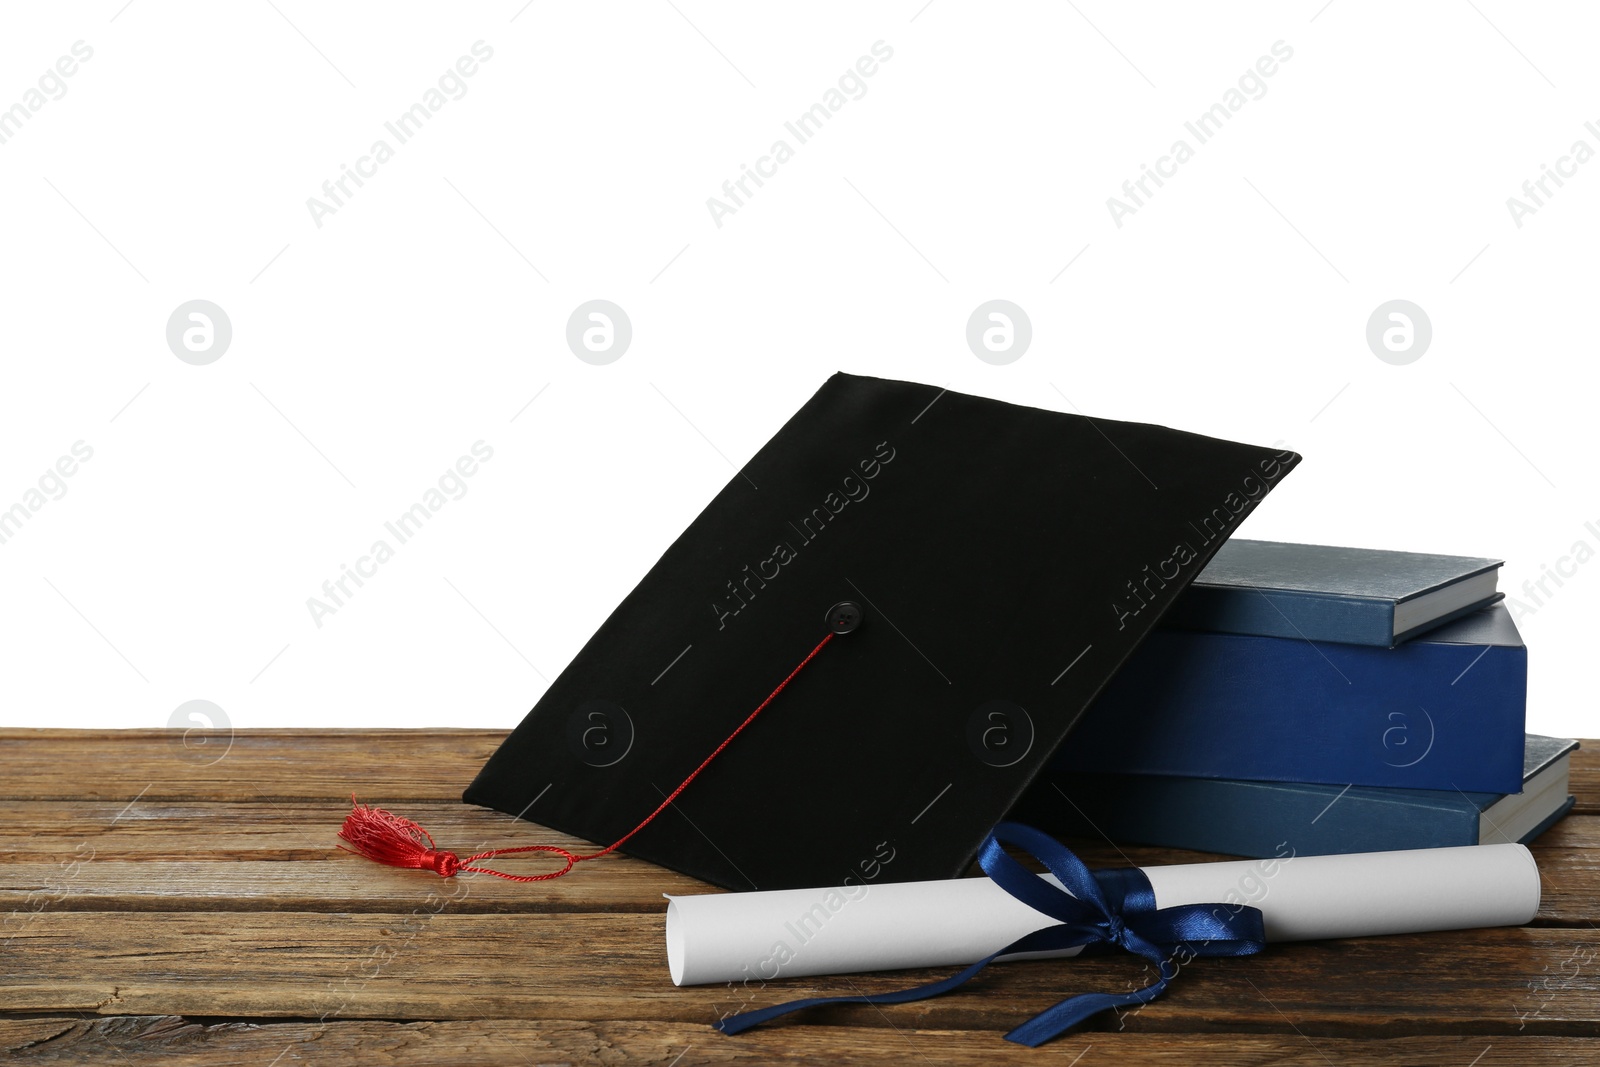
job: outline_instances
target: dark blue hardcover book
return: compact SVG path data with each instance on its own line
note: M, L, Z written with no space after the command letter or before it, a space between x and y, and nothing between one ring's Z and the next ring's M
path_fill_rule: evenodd
M1011 815L1056 833L1255 857L1349 853L1534 840L1570 809L1569 753L1578 745L1574 740L1526 735L1523 792L1508 795L1368 787L1105 774L1053 774L1033 784Z
M1157 629L1139 646L1085 713L1052 765L1061 770L1507 793L1521 791L1527 667L1527 652L1507 609L1498 603L1394 648L1315 642L1303 639Z
M1501 560L1394 551L1233 539L1226 542L1170 610L1164 624L1190 629L1390 647L1503 598L1496 588Z

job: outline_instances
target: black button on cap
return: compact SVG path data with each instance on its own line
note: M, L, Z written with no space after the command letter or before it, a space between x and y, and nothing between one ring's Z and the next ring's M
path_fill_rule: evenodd
M827 612L827 622L833 634L845 634L857 629L863 618L863 611L859 604L849 601L842 601L832 606Z

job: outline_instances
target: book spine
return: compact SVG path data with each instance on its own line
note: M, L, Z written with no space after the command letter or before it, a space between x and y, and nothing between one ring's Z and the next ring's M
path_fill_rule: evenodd
M1018 805L1028 822L1059 835L1104 836L1114 841L1258 857L1335 854L1478 844L1479 812L1465 800L1458 807L1419 802L1409 797L1376 797L1369 791L1355 794L1260 782L1063 773L1034 786Z
M1157 630L1144 642L1085 713L1052 764L1059 770L1392 787L1507 794L1521 792L1526 690L1526 650L1520 646L1472 646L1414 641L1392 649L1243 635Z

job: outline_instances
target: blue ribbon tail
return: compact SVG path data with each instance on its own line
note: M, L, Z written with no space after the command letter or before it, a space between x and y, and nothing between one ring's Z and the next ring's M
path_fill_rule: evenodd
M846 1003L897 1004L926 999L953 991L975 976L994 960L1013 952L1036 952L1057 950L1087 943L1094 935L1079 928L1058 926L1043 929L1026 935L987 957L944 979L901 990L878 994L859 994L797 1000L726 1017L713 1024L714 1028L728 1034L737 1034L785 1014L815 1006Z
M1145 1004L1161 995L1166 989L1167 979L1163 978L1145 987L1126 994L1087 993L1074 996L1062 1001L1005 1034L1006 1040L1031 1047L1042 1045L1103 1011Z
M802 999L726 1017L713 1024L714 1028L726 1034L737 1034L789 1013L816 1006L847 1003L890 1004L904 1003L941 995L957 988L979 972L1001 952L997 953L948 978L924 985L882 994L864 994Z

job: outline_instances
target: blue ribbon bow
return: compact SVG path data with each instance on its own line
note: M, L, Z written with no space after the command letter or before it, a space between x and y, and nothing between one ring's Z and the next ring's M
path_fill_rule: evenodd
M1245 956L1262 951L1265 943L1262 914L1254 907L1217 904L1194 904L1158 909L1149 879L1137 867L1091 871L1069 849L1040 831L1018 824L1001 822L984 842L977 859L984 873L1014 897L1059 923L1030 933L947 979L890 993L803 999L726 1017L713 1025L726 1034L737 1034L785 1014L818 1005L846 1003L897 1004L934 997L957 989L998 957L1013 953L1059 950L1075 946L1123 948L1155 963L1159 977L1148 985L1124 994L1085 993L1069 997L1006 1034L1006 1039L1035 1048L1102 1011L1147 1003L1161 995L1177 972L1179 958ZM1005 843L1021 849L1042 862L1064 887L1060 889L1028 870L1004 851Z

